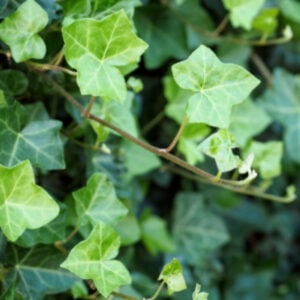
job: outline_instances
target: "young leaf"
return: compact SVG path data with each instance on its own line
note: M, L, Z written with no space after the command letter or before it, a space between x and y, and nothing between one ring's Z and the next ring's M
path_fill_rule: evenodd
M172 70L174 78L178 85L183 89L194 92L188 100L187 112L190 122L195 123L204 123L221 128L228 128L230 121L230 114L232 106L243 101L256 86L259 82L254 76L240 66L232 64L223 64L210 49L202 45L193 52L187 60L173 65Z
M122 102L126 99L126 84L120 68L129 66L138 62L140 57L147 47L146 43L137 37L133 30L132 24L123 10L106 17L100 21L89 19L82 19L74 22L63 28L63 36L65 43L65 55L69 64L78 71L77 81L82 94L89 94L111 100L112 99Z
M277 27L278 23L277 17L278 17L279 12L278 8L267 8L263 10L262 10L258 16L254 19L251 27L260 31L266 36L273 34Z
M65 166L64 160L63 145L60 136L60 129L62 125L60 121L52 120L42 120L38 117L35 119L31 119L35 116L29 114L24 107L16 102L11 106L0 109L0 137L2 142L0 145L0 163L1 163L7 166L12 166L26 159L29 159L32 165L43 170L63 169ZM30 112L32 107L30 106Z
M120 201L117 197L112 183L108 180L105 174L96 173L87 181L87 186L80 189L74 192L73 196L75 200L76 208L77 213L81 220L81 224L85 225L87 223L94 225L102 221L109 224L116 224L118 220L122 217L127 214L128 210Z
M252 1L244 0L223 0L224 5L230 12L230 18L231 22L234 27L242 27L248 30L251 29L251 24L253 20L263 5L265 1L266 0L250 0Z
M213 134L206 139L201 143L199 147L201 151L205 153L205 154L214 158L216 162L219 172L226 172L238 167L241 161L239 157L233 154L232 149L236 147L236 143L233 135L226 129L220 129L219 131Z
M12 56L16 62L21 62L32 58L39 59L43 58L46 52L46 47L44 42L40 36L37 33L41 31L48 23L48 14L33 0L28 0L21 5L20 5L16 12L7 17L0 25L0 38L11 48Z
M266 92L261 99L260 104L273 118L282 124L285 128L284 141L289 157L296 162L300 163L300 134L299 136L300 128L300 101L298 96L300 91L300 76L295 76L281 69L276 69L273 78L273 86L268 90Z
M6 259L10 266L14 263L14 266L7 269L8 274L5 277L5 284L14 286L15 290L19 292L22 298L15 296L15 298L2 298L5 299L28 299L43 300L46 295L60 293L68 290L76 282L80 280L79 278L68 271L59 267L65 256L52 246L39 246L37 245L30 249L26 250L12 246L7 252L8 256Z
M272 141L263 143L254 141L247 147L246 153L254 153L254 158L253 167L259 169L259 175L264 179L269 179L277 176L281 174L281 161L283 153L283 146L282 142L276 141Z
M208 298L208 293L204 292L200 292L201 290L201 285L200 285L197 283L195 287L195 289L192 295L192 300L207 300Z
M118 253L120 245L120 239L118 235L111 227L100 222L94 228L87 239L81 242L74 247L69 254L66 260L62 263L61 267L68 269L83 279L92 279L94 282L99 292L105 297L106 297L113 291L117 289L122 285L129 284L131 281L130 274L121 262L113 259Z
M0 166L0 227L9 240L14 241L24 232L26 228L34 229L45 225L57 216L59 212L59 208L55 201L40 187L34 184L34 173L29 161L25 161L11 168L7 168L3 166Z
M162 280L166 283L168 287L168 291L169 295L170 295L175 292L179 292L186 289L186 285L185 280L183 276L183 272L182 267L178 259L174 258L173 258L171 262L165 265L162 271L159 276L158 280Z
M206 256L226 243L229 239L229 235L225 225L220 217L219 217L214 214L204 206L203 201L200 194L192 193L179 193L175 200L175 209L173 217L173 237L178 249L184 256L190 264L194 265L201 264Z

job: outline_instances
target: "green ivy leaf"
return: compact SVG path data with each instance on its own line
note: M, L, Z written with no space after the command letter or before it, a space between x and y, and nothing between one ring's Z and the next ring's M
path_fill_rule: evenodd
M172 261L164 266L162 271L159 276L158 280L162 280L167 284L168 290L168 294L170 295L174 293L175 292L179 292L186 289L186 285L185 280L183 276L183 270L181 265L177 258L173 258Z
M175 246L167 230L167 226L165 221L157 216L152 215L149 211L145 211L140 223L142 240L148 250L152 255L156 255L160 251L167 253L173 252L175 250Z
M185 27L170 11L170 10L159 5L150 5L150 6L139 8L136 11L134 19L139 35L149 44L149 48L145 54L145 63L148 69L152 69L156 68L163 64L167 59L172 58L182 59L188 55L188 50L186 40Z
M82 19L74 22L63 28L63 36L65 44L65 55L69 64L78 71L77 81L82 94L89 94L107 99L113 99L122 102L126 99L126 84L120 68L130 66L137 63L140 57L147 47L146 43L137 37L133 30L132 24L123 10L106 17L100 21L89 19Z
M260 100L261 105L271 116L275 120L281 123L285 128L284 141L289 157L296 162L300 163L300 134L299 136L300 128L300 101L298 96L300 92L300 76L295 76L281 69L276 69L273 76L273 86L268 90L266 92Z
M118 254L118 250L120 246L120 239L118 235L111 227L101 222L94 227L94 228L87 239L81 242L74 247L69 254L66 260L62 263L62 267L67 269L84 279L92 279L94 282L99 292L105 297L106 297L113 291L117 289L122 285L129 284L131 281L130 274L121 262L112 259Z
M225 225L221 219L204 206L203 201L200 194L192 193L181 193L176 196L175 203L175 209L173 217L173 238L177 246L180 253L184 255L188 262L193 265L201 264L205 259L206 256L226 243L229 239L229 235Z
M299 13L300 9L300 3L296 0L279 0L278 3L280 10L284 16L285 16L291 20L298 23L300 22L300 17Z
M73 196L75 200L76 208L77 213L81 220L81 224L85 225L87 223L94 225L102 221L109 224L113 225L117 223L117 221L127 214L128 210L117 197L114 188L113 184L107 178L105 174L100 173L96 173L89 179L86 186L74 192Z
M204 292L201 292L201 285L200 285L197 283L195 287L195 289L192 295L192 300L207 300L208 298L208 293Z
M21 62L32 58L39 59L43 58L46 52L46 47L44 42L40 36L37 33L44 29L48 22L48 14L33 0L28 0L21 5L20 5L16 12L7 17L0 25L0 38L11 48L12 56L16 62Z
M61 169L65 168L63 146L60 136L60 129L62 125L60 121L46 119L41 119L38 115L32 114L32 106L24 107L16 102L13 105L0 109L0 137L2 142L0 145L0 163L1 163L7 166L12 166L26 159L30 160L33 166L45 170Z
M188 100L187 112L190 122L195 123L204 123L221 128L228 128L230 121L230 112L232 106L243 101L256 86L259 82L254 76L240 66L232 64L223 64L210 49L202 45L193 52L187 60L173 65L172 70L174 78L178 85L183 89L194 92Z
M201 143L199 147L202 152L209 156L214 158L216 162L219 172L225 172L229 171L238 167L241 162L240 158L232 153L232 149L237 146L235 140L234 136L226 129L220 129L219 131L213 134L206 139Z
M253 20L263 5L265 1L266 0L250 0L252 1L244 0L223 0L224 5L230 12L230 18L231 22L234 27L242 27L247 30L251 29L251 24Z
M38 228L46 224L56 217L59 212L59 208L55 201L40 187L34 184L34 173L29 161L25 161L11 168L7 168L0 165L0 227L9 240L14 241L28 228L33 229Z
M229 128L230 132L232 132L235 137L237 143L240 147L245 145L249 139L255 136L260 133L270 124L271 120L267 113L259 106L251 100L247 98L247 100L239 104L234 106L232 110L231 121Z
M14 266L7 269L8 274L5 276L4 285L7 286L14 286L15 292L15 298L4 298L7 299L26 299L43 300L46 295L60 293L68 290L76 282L80 280L80 279L71 273L59 267L65 256L52 246L36 246L30 249L25 249L13 247L10 247L7 252L8 256L6 258L10 266L14 263ZM18 293L21 298L16 295Z
M283 153L283 146L282 142L276 141L271 141L263 143L254 141L253 140L246 150L246 153L254 153L254 158L253 167L259 169L259 175L264 179L269 179L280 175L282 171L281 168L281 161Z

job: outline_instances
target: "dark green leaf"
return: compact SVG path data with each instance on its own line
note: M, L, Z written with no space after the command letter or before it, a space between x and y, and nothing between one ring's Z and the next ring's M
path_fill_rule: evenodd
M52 120L41 120L38 118L35 120L30 120L30 116L23 107L16 103L11 106L0 109L0 137L2 142L0 145L0 163L1 163L7 166L12 166L26 159L29 159L34 167L37 167L43 170L62 169L65 167L64 158L63 147L59 132L62 125L60 121Z
M2 70L0 73L0 89L1 89L9 96L15 95L19 95L25 92L28 86L28 80L26 76L22 72L15 70Z

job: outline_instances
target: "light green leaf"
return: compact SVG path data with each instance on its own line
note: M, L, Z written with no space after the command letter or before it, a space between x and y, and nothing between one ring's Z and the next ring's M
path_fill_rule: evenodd
M117 197L112 183L107 178L105 174L100 173L96 173L89 179L86 186L74 192L73 196L75 200L76 207L76 211L81 220L81 224L85 225L85 224L89 223L93 225L97 224L102 221L106 223L114 225L120 219L127 214L128 210Z
M202 162L204 159L203 153L199 150L199 143L208 135L210 131L208 127L206 125L202 124L198 124L190 123L185 127L180 137L178 144L178 150L184 155L186 159L189 163L194 165L198 162Z
M147 47L146 43L137 37L133 30L132 24L123 10L106 17L100 21L89 19L82 19L74 22L63 28L63 36L65 44L65 55L69 64L78 71L77 81L82 94L89 94L107 99L114 99L121 102L125 100L126 96L126 86L124 78L119 67L125 67L129 65L136 64Z
M33 0L28 0L21 5L20 5L16 12L7 17L0 25L0 37L11 49L12 55L15 61L18 62L25 61L32 58L39 59L43 58L46 52L46 47L44 42L40 36L37 33L41 31L48 23L48 14Z
M148 250L152 255L156 255L161 251L165 253L173 252L175 250L175 246L167 230L167 225L165 221L159 217L155 216L148 212L145 212L141 220L140 224L141 230L142 240Z
M200 292L201 290L201 285L200 285L197 283L195 287L195 289L192 295L192 300L207 300L208 298L208 293L204 292Z
M26 228L34 229L45 225L57 216L59 212L59 208L55 201L40 187L34 184L34 173L29 161L25 161L10 169L0 165L0 227L9 240L14 241L24 232Z
M13 300L18 299L25 299L44 300L46 295L60 293L64 292L71 288L72 285L80 279L71 273L59 267L65 256L52 246L37 246L30 249L26 250L12 246L7 252L8 257L6 257L10 267L7 269L7 273L5 277L5 285L15 285L15 291L18 291L22 298L18 298L16 294L14 298L4 298Z
M240 158L232 153L232 149L237 146L235 140L234 136L226 129L220 129L219 131L213 134L206 139L201 143L199 147L202 152L209 156L214 158L216 162L219 172L225 172L229 171L238 167L241 162Z
M173 65L172 70L174 78L178 85L185 90L192 91L193 95L188 100L188 105L186 113L188 114L190 122L195 123L205 123L215 127L224 128L228 127L230 122L230 114L232 106L243 101L256 86L259 82L254 76L240 66L232 64L223 64L210 49L202 45L193 52L187 60Z
M260 133L270 124L271 120L267 113L257 105L251 100L247 98L247 100L239 104L234 106L232 110L231 122L229 128L230 132L232 132L238 145L241 147L245 145L248 140Z
M295 76L281 69L277 69L274 73L273 78L273 86L268 90L266 92L260 100L261 105L271 116L275 120L281 123L285 127L284 140L286 149L290 158L296 162L300 163L300 100L299 96L300 90L300 76Z
M139 34L149 45L149 49L145 52L145 63L147 68L154 69L162 65L167 59L172 58L182 59L188 55L188 51L186 39L185 27L167 8L160 5L153 5L137 9L135 13L134 20L136 26Z
M247 148L246 153L254 153L254 158L253 167L259 170L259 175L264 179L269 179L281 175L281 161L283 153L283 146L282 142L277 141L273 141L262 143L260 142L252 141L250 145Z
M266 36L272 35L276 29L278 25L278 21L277 19L279 12L278 8L267 8L263 10L262 10L258 16L254 19L251 27L260 31Z
M83 279L92 279L94 282L99 292L105 297L106 297L113 291L117 289L122 285L129 284L131 281L130 274L121 262L117 260L113 260L118 253L120 245L120 239L117 233L109 226L101 222L94 227L88 238L75 246L71 251L66 259L61 266L64 268L68 269Z
M61 121L52 120L41 120L38 116L35 120L31 114L32 110L32 106L28 106L29 110L28 110L16 102L11 106L0 109L0 136L1 140L0 149L0 163L1 163L7 166L12 166L26 159L30 160L33 166L45 170L61 169L65 168L63 146L60 136Z
M205 259L205 257L225 244L230 239L225 225L221 219L204 206L201 195L194 193L181 193L176 196L175 203L175 209L173 217L173 238L178 248L179 253L182 253L189 263L193 265L201 264Z
M236 27L242 27L247 30L251 29L251 23L262 7L265 1L266 0L250 0L252 1L244 0L223 0L224 5L230 12L230 20L233 26Z
M148 151L133 143L124 140L122 149L124 154L124 164L126 168L126 178L130 178L139 175L144 174L160 167L161 163L158 157L154 154Z
M186 285L185 280L183 276L183 270L181 265L177 258L173 258L172 261L164 266L162 271L159 276L158 280L162 280L167 284L168 290L168 294L170 295L174 293L175 292L179 292L186 289Z

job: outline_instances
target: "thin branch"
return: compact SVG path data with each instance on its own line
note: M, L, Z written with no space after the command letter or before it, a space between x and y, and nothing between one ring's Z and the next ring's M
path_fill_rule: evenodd
M189 117L185 116L176 135L173 140L167 148L163 148L159 150L161 151L170 152L176 145L186 125L188 121L188 118Z
M163 280L160 284L152 297L145 300L155 300L159 295L163 287L164 287L165 283Z
M165 113L166 112L162 111L160 112L141 129L142 134L145 134L150 130L157 124L162 120L165 114Z
M228 23L229 19L229 15L227 14L223 19L220 24L219 24L215 30L212 34L213 34L217 36L219 36L221 33L226 27Z
M140 299L133 297L117 292L112 292L112 295L118 298L126 300L140 300Z
M264 193L257 189L251 189L248 186L249 180L233 181L232 180L220 179L217 182L215 176L201 169L190 164L176 156L171 154L167 152L161 151L161 149L151 145L133 136L105 120L98 117L90 113L88 119L93 120L104 126L109 128L118 133L123 137L145 149L175 164L176 165L201 177L209 183L232 190L239 193L255 196L266 199L282 202L289 202L294 199L289 199L280 197ZM60 94L73 105L83 114L85 109L81 104L56 82L51 78L43 73L42 75L53 87ZM246 183L247 187L245 188Z

